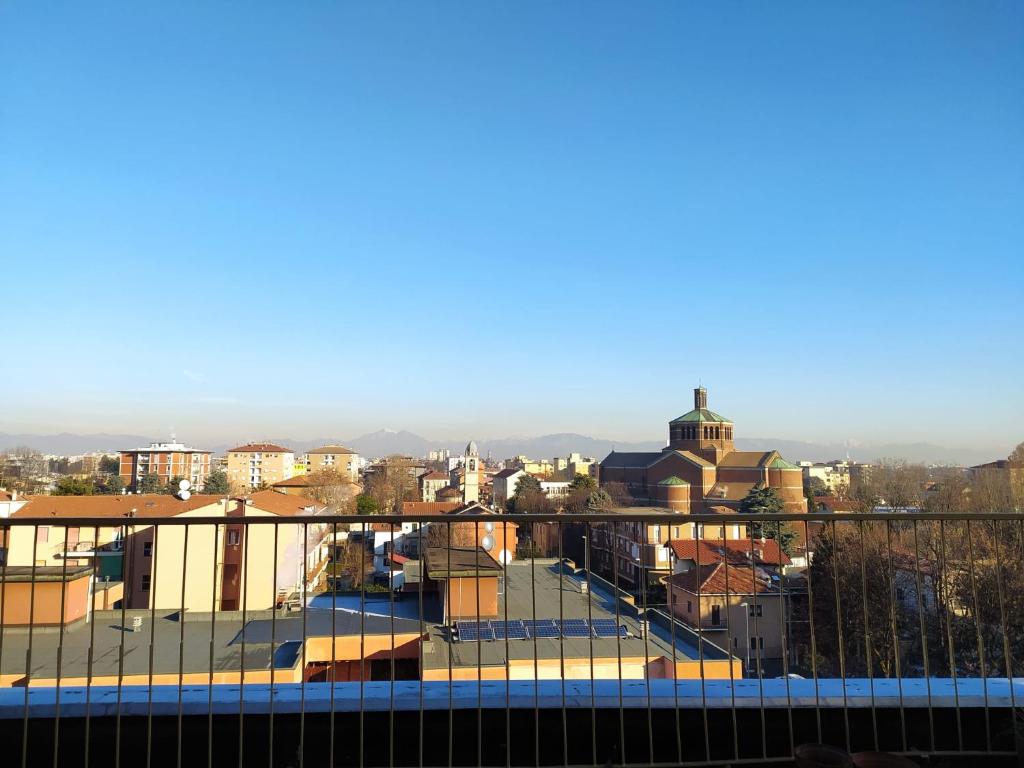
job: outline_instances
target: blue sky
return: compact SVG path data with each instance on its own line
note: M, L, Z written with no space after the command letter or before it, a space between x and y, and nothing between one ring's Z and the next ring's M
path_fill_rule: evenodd
M662 437L665 421L687 410L698 379L711 389L711 405L736 421L738 434L812 440L922 440L1005 451L1024 437L1022 310L1024 279L1024 9L1019 3L387 3L42 3L26 1L0 5L0 254L5 328L0 381L0 431L169 431L194 441L251 436L352 436L387 425L439 438L575 431L623 440Z

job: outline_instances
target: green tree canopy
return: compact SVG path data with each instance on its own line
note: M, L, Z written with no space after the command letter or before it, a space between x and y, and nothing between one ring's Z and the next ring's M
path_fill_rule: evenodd
M226 473L221 470L213 470L207 477L203 487L203 493L221 495L225 495L230 493L230 485Z
M597 484L594 478L589 475L584 475L580 473L576 473L573 479L570 483L570 489L575 490L580 489L584 489L588 490L597 488Z
M118 457L114 456L104 456L100 458L98 465L99 472L110 474L115 474L119 473L120 467L120 461Z
M114 474L107 477L97 485L97 492L101 494L110 495L119 495L125 490L125 484L119 475Z
M774 489L760 484L753 488L740 502L740 512L749 514L770 515L783 513L785 509L783 500ZM779 540L779 545L787 554L791 554L797 534L790 525L778 522L764 523L755 522L749 525L751 538L770 538Z
M159 476L155 473L148 473L140 478L137 485L137 492L141 494L153 494L162 492L164 487L161 483Z
M359 494L356 498L356 513L362 515L378 514L379 510L379 505L372 495L365 494Z
M62 496L73 496L92 495L97 491L93 481L86 479L78 478L71 476L64 476L59 479L53 492L53 495Z

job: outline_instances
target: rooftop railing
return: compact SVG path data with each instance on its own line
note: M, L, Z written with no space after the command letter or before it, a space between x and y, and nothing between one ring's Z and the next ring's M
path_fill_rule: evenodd
M754 536L723 543L705 539L673 550L666 569L642 557L652 543L600 548L622 535L644 536L649 513L575 515L449 515L346 517L11 518L0 521L5 556L0 572L0 737L8 756L24 765L214 765L657 765L786 764L802 743L826 743L847 751L878 750L954 763L1015 764L1024 731L1018 701L1024 694L1024 515L844 514L729 516ZM109 557L74 566L52 554L69 527L92 535L120 526L124 598L115 610L99 611L93 593L113 566ZM771 558L760 539L777 539L785 554ZM383 558L368 543L376 535L389 542ZM717 515L689 515L688 520L715 524ZM48 543L39 543L39 527L48 527ZM316 546L332 559L323 567Z

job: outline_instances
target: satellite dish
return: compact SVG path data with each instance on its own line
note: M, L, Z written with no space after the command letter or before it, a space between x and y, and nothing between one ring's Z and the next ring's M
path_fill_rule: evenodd
M182 501L190 499L191 494L187 489L181 489L178 494L179 499L184 500Z
M182 479L178 485L180 491L187 491L191 485L190 481L186 479Z
M495 526L493 522L485 522L484 528L487 534L493 533Z
M481 541L481 545L486 551L490 552L494 547L496 543L494 536L490 534L488 534L483 537Z

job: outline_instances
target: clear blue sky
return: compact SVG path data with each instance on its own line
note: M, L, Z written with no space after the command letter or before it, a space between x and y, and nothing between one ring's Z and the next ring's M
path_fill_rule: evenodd
M576 431L616 439L661 438L666 420L687 411L698 379L711 389L711 405L736 421L739 435L818 440L921 440L1006 451L1024 436L1024 192L1024 5L1015 2L695 3L507 2L43 3L27 0L0 5L0 259L5 329L0 378L0 431L169 431L197 442L220 437L354 435L388 425L439 438Z

